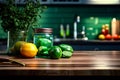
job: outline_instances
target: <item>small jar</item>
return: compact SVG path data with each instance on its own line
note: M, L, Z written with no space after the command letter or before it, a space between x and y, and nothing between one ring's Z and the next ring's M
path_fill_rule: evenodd
M45 46L49 48L53 46L53 41L52 28L35 28L34 31L34 35L33 42L37 47L38 48L41 46Z

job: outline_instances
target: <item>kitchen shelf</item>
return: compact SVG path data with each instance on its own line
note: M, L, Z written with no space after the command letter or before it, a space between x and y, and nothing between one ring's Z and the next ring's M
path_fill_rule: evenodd
M112 50L110 51L115 50L119 51L120 49L120 40L88 40L76 39L78 40L70 39L54 39L54 45L64 44L68 44L72 46L74 50L78 51L79 50L92 50L90 51L95 50L95 51L98 50L102 50L108 51Z
M77 44L89 44L87 43L92 44L94 43L95 44L102 44L100 45L109 44L120 44L120 40L88 40L76 39L77 40L73 39L54 39L54 43L64 43L75 44L79 45Z

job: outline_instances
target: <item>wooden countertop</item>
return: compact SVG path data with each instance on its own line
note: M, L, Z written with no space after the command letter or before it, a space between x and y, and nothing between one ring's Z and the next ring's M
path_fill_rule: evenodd
M25 64L25 66L22 66L14 64L0 64L0 75L23 75L32 76L30 75L39 76L44 76L42 75L49 76L56 76L60 75L61 76L65 76L83 75L92 75L120 75L120 51L74 51L73 56L70 58L51 59L43 58L35 58L25 59L12 56L5 55L1 55L0 58L8 58L16 60L21 62Z

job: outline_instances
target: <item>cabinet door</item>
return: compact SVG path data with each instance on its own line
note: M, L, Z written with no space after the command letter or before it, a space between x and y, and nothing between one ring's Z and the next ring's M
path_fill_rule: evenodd
M40 0L40 3L43 4L51 4L51 0Z
M39 0L41 4L50 4L51 2L51 0ZM25 4L25 0L15 0L15 3L18 4ZM7 1L5 0L0 0L0 3L5 3ZM32 0L34 1L36 0Z
M82 3L82 0L51 0L51 3L54 4L78 4Z

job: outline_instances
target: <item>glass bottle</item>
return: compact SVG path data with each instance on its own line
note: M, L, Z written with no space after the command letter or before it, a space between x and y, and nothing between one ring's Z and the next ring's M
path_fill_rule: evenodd
M27 31L23 30L17 30L15 31L8 31L7 35L8 33L7 38L7 53L10 55L14 55L14 53L10 51L12 50L10 49L13 49L15 43L19 41L27 41Z
M66 28L67 26L66 31L66 36L69 36L70 35L70 31L69 24L67 24Z
M64 38L66 37L64 28L62 24L60 26L60 36Z

